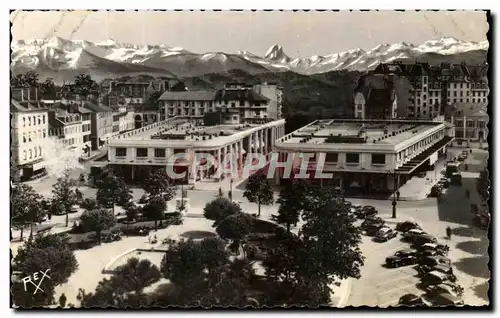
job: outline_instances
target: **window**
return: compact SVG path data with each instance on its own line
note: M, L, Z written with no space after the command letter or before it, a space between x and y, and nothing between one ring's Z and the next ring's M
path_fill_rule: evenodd
M127 148L116 148L116 149L115 153L116 157L125 157L127 154Z
M23 132L23 138L22 136L23 140L23 143L26 143L26 136Z
M26 150L23 150L23 160L26 160L27 158L27 154Z
M466 122L467 127L472 128L476 127L475 126L475 124L473 120L467 120L467 124Z
M357 104L357 110L361 111L362 109L362 105L361 104Z
M148 148L137 148L136 151L136 156L139 157L147 157L148 155Z
M29 149L29 159L32 159L32 151L33 150Z
M38 125L41 125L41 118L42 117L38 116Z
M154 151L154 156L157 158L165 158L166 156L166 150L163 148L155 148Z
M485 128L485 121L478 121L478 128Z
M359 154L357 153L347 153L346 156L346 163L349 164L359 164Z
M245 101L244 100L240 100L239 104L240 106L244 106L245 105Z
M338 153L326 153L325 160L325 162L331 162L335 163L338 162Z
M475 103L475 98L472 98L472 103Z
M31 136L31 132L29 132L28 135L28 142L31 142L32 141Z
M462 97L461 99L460 97L460 103L464 102L463 101Z
M460 91L460 97L463 97L463 91Z
M31 117L28 117L28 126L31 126Z
M24 117L22 117L23 121L23 127L26 127L26 118Z
M455 90L453 93L454 98L455 97L457 96L457 92Z
M36 146L34 149L34 158L38 157L37 156L38 150Z
M386 157L385 154L372 154L371 156L372 164L374 164L385 165L386 161Z
M456 130L455 135L457 138L463 138L463 131L461 130Z
M231 104L231 108L232 106L234 108L236 105L235 101L234 103L233 101Z

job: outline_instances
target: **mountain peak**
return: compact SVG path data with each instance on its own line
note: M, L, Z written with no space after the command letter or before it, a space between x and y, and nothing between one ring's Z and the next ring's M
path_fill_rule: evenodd
M264 57L266 59L277 61L287 62L291 59L284 53L282 46L276 44L272 46L271 46L269 50L266 53Z

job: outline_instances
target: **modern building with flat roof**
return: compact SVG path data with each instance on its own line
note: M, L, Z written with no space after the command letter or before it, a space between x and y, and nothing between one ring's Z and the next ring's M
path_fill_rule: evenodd
M218 163L225 162L225 156L230 155L238 159L238 170L242 169L247 153L267 154L271 152L277 139L285 135L284 125L286 120L282 119L275 120L269 119L261 124L226 124L214 126L204 126L202 121L174 117L115 136L108 143L108 165L128 181L139 181L145 179L153 171L159 169L166 169L168 165L173 165L174 172L179 173L187 172L184 182L195 182L212 177L211 171L203 172L197 170L190 160L178 160L173 163L169 160L173 155L185 154L187 158L194 158L197 153L210 153Z
M333 119L331 120L318 120L278 139L275 144L275 152L279 153L279 162L292 161L297 169L300 165L301 159L297 159L297 153L311 153L313 157L308 165L312 181L339 187L348 193L358 191L362 194L372 194L394 192L394 181L398 188L413 176L435 164L439 156L445 154L446 147L452 140L449 127L443 122L433 121L395 120ZM333 173L333 178L322 179L313 177L315 170L321 166L321 156L324 160L323 173ZM284 168L278 169L275 175L276 184L282 182Z

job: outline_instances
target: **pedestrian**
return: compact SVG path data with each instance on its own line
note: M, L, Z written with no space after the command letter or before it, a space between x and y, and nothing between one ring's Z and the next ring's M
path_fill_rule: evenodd
M400 193L398 189L396 193L397 201L399 201L400 197Z
M451 239L452 231L450 227L448 226L446 229L446 234L448 239Z
M468 200L469 198L470 200L470 191L467 189L465 193L465 194Z

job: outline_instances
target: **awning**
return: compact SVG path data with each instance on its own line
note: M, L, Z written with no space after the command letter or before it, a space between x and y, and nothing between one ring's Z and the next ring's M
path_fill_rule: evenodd
M445 137L412 159L408 162L404 164L400 168L396 169L396 173L409 174L422 164L432 155L441 149L455 138L449 136L445 136Z
M35 171L45 168L44 162L41 162L33 164L33 171Z

